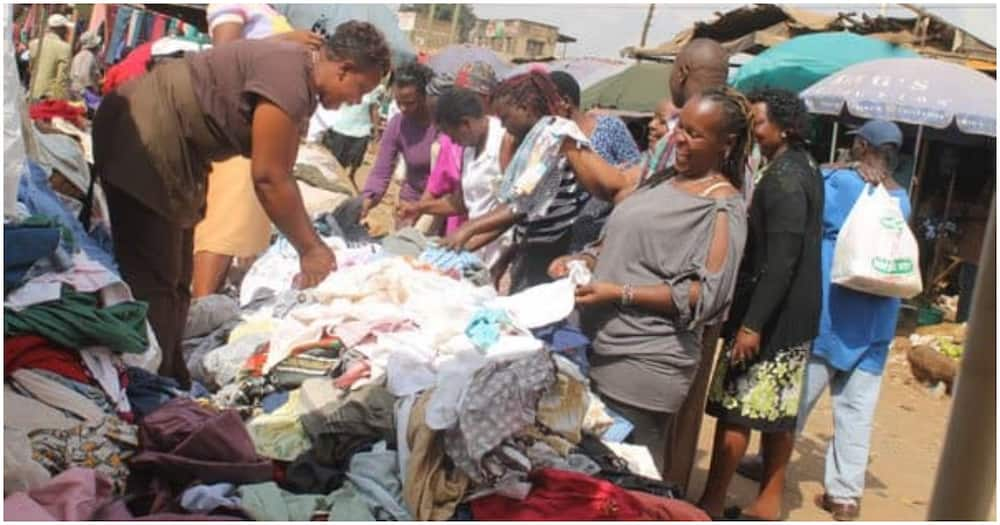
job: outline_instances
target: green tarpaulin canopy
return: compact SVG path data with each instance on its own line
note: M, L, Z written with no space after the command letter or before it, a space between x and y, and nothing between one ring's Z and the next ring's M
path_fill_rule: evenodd
M586 110L596 106L636 112L652 113L660 100L670 96L668 81L671 66L666 64L650 63L638 63L619 73L595 84L582 93L581 108Z
M850 65L885 58L909 58L919 56L911 50L877 39L846 32L830 32L805 35L791 39L762 53L738 69L729 83L744 93L765 87L785 89L798 92Z

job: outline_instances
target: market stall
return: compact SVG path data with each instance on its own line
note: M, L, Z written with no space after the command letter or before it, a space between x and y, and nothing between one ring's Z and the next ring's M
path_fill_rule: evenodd
M911 169L908 187L914 211L910 225L926 241L922 248L922 268L927 292L935 296L943 287L955 290L958 274L953 271L941 273L942 268L956 270L962 261L979 261L976 246L980 246L990 200L995 190L996 82L993 78L966 67L927 58L893 58L869 61L848 67L806 89L801 95L811 112L841 117L845 114L856 119L885 119L908 125L913 136ZM966 256L960 255L958 245L948 239L964 239ZM837 132L830 151L840 145Z

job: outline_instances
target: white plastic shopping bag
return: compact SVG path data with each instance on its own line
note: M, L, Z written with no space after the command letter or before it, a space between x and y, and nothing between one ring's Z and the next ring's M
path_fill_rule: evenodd
M919 266L919 252L917 243L904 218L898 203L881 184L873 189L867 184L847 217L838 235L831 273L831 280L835 284L861 292L888 297L910 298L922 292L922 282Z

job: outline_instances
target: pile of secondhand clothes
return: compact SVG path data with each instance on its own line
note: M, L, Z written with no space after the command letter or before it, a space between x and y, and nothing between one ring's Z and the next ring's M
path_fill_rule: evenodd
M5 257L5 491L4 518L27 520L157 519L332 520L697 520L708 518L658 479L647 449L623 444L629 424L608 411L588 388L585 336L564 322L573 309L573 287L589 277L584 272L507 297L498 297L479 261L466 253L450 258L417 232L407 229L376 243L338 222L337 213L317 219L316 226L337 255L339 269L313 290L289 289L299 261L285 239L278 239L247 273L237 299L212 295L193 304L185 345L195 386L188 393L154 372L159 351L145 320L145 304L134 301L114 271L94 261L59 223L76 219L32 217L5 227L5 240L20 236L17 262Z

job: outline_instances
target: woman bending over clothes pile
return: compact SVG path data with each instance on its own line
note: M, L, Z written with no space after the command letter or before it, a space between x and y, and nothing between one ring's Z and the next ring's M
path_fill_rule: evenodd
M299 142L318 102L330 109L345 103L356 103L376 86L389 67L390 55L384 36L371 24L353 21L341 24L318 51L299 44L270 39L233 41L204 52L167 61L136 81L126 84L104 99L93 122L95 168L107 195L112 224L116 259L136 298L149 303L149 319L164 354L159 374L177 379L183 388L190 387L190 377L182 357L181 342L191 298L193 228L202 218L210 163L241 155L251 158L250 172L257 195L269 218L288 238L300 256L299 286L314 286L337 267L333 252L314 231L291 173Z

